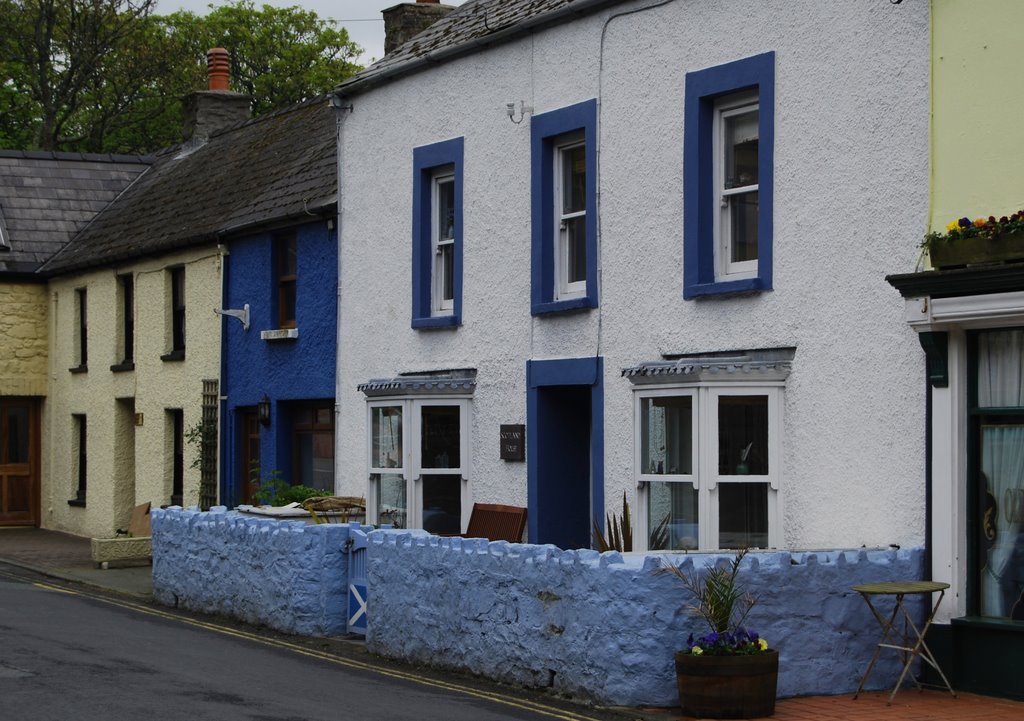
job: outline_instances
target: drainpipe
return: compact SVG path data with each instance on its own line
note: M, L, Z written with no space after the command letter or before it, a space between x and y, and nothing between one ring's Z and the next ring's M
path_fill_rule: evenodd
M339 477L338 465L342 456L338 451L341 447L341 441L340 382L342 366L343 331L342 312L342 286L343 250L342 246L343 214L343 181L342 172L343 130L345 117L354 110L351 102L345 106L337 96L331 96L331 104L335 111L337 133L336 144L337 149L336 226L337 275L336 302L336 331L335 350L336 358L335 381L335 405L334 409L335 427L335 461L334 474L335 492L338 493L337 482ZM357 472L354 477L360 477Z
M923 573L924 580L932 580L932 572L933 568L932 559L933 534L932 523L932 484L933 410L933 389L929 370L930 360L926 358L925 388L926 392L926 425L925 450L926 454L925 477L925 531Z

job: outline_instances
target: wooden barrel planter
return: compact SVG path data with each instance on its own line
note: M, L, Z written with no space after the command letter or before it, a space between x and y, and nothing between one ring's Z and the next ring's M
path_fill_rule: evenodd
M769 650L759 654L728 656L695 655L682 652L677 653L675 658L679 695L683 714L703 718L738 719L767 717L774 715L778 672L778 650Z

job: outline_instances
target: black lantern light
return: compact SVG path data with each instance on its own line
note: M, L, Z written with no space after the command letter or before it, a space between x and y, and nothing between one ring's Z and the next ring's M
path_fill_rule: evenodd
M259 402L257 406L258 416L259 423L264 426L269 426L271 421L271 405L269 397L265 394Z

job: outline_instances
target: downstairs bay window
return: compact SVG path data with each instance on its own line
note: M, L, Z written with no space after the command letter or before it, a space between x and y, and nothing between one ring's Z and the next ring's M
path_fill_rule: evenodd
M368 517L373 524L389 524L397 528L421 528L435 534L458 534L464 530L469 517L469 399L461 391L471 392L476 382L467 378L439 378L432 375L427 382L421 377L369 382L359 387L368 397L368 457L369 483L367 499Z
M788 371L788 363L740 360L753 369L742 382L720 381L714 361L650 363L623 371L634 384L635 472L639 490L638 546L645 543L647 550L699 550L777 547L780 542L778 489L781 475L781 446L783 383Z

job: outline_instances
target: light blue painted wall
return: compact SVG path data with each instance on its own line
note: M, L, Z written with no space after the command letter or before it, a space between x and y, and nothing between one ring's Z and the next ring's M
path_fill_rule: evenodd
M292 634L308 636L327 636L345 634L348 555L345 550L350 526L330 524L310 525L300 522L247 517L220 508L220 512L171 509L152 511L153 556L153 595L160 604L230 617Z
M423 531L372 531L368 547L368 650L384 656L467 671L506 682L541 687L606 704L630 706L672 706L678 703L673 658L691 632L704 633L700 623L685 612L686 597L675 578L655 573L662 556L560 550L555 547L432 536ZM350 527L339 525L307 525L217 512L153 510L153 596L159 603L218 614L296 634L318 636L344 633L348 571L345 547ZM879 628L859 595L850 589L855 584L921 578L923 551L915 550L849 550L806 552L752 552L744 562L741 580L760 600L746 622L780 652L779 696L854 692L879 639ZM873 672L868 689L891 688L900 672L895 653L885 653ZM727 555L676 554L669 557L702 570L711 559L729 560ZM918 596L911 607L918 618L924 609Z
M334 398L335 390L337 295L337 237L324 220L296 227L298 260L296 295L296 340L261 340L260 331L279 328L273 234L265 233L231 242L225 276L224 307L238 309L249 303L251 325L247 332L235 318L224 318L222 392L226 397L222 427L222 497L229 506L241 502L238 493L239 434L237 408L256 405L265 394L271 399L271 425L261 430L261 459L264 478L274 469L280 470L284 479L291 480L291 425L287 407L280 402Z
M368 549L369 607L367 642L372 653L463 670L511 683L542 687L607 704L669 706L678 704L673 654L682 648L689 633L706 633L700 622L679 608L687 602L677 580L654 572L661 559L655 555L562 551L554 547L437 537L406 531L372 532ZM780 652L779 696L846 693L855 691L880 634L862 598L850 588L859 583L921 578L923 551L917 550L752 553L744 562L741 579L761 599L746 622ZM885 655L871 675L869 688L884 688L894 683L900 670L894 653ZM673 556L703 569L712 555Z

